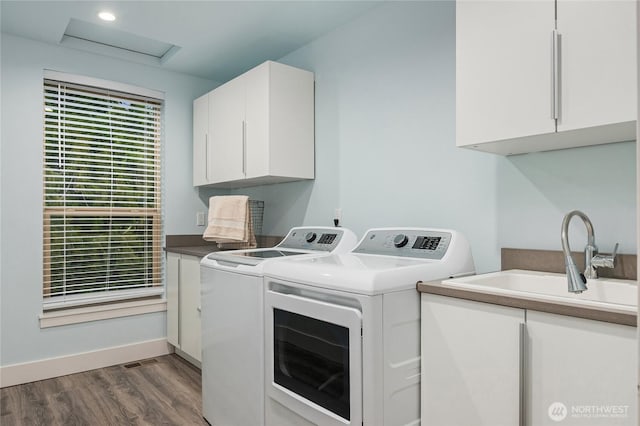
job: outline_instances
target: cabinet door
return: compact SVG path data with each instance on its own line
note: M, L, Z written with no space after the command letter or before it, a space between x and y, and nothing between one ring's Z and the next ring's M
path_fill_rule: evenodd
M200 281L200 259L196 257L183 255L181 259L180 278L180 344L181 350L197 360L201 362L201 347L200 290L201 286Z
M557 315L527 311L527 328L530 340L528 359L528 394L527 425L556 425L560 420L562 425L636 425L637 408L636 373L637 364L636 343L636 328L632 327Z
M456 2L456 137L457 145L461 146L555 132L555 121L552 116L552 32L555 26L554 0L529 1L525 0L493 1L460 0Z
M245 166L246 178L252 178L269 175L270 153L270 66L268 61L244 74L246 95L245 140Z
M180 347L179 334L179 327L180 323L179 316L179 294L180 272L180 254L168 252L166 256L166 277L167 321L167 339L169 343L176 347Z
M209 132L211 140L209 145L212 151L209 173L211 183L215 183L243 179L245 166L244 151L245 112L244 79L240 76L210 92L209 103Z
M269 170L272 175L309 179L314 178L314 78L313 73L286 65L272 62L270 66L269 127L269 151L270 157Z
M194 100L193 105L193 186L204 185L208 183L209 171L208 159L209 149L208 126L209 112L208 93Z
M524 353L520 352L525 318L523 310L428 294L422 294L421 299L421 325L422 329L421 344L422 349L421 416L421 425L476 426L511 426L519 424L522 392L521 372Z
M615 0L609 1L582 1L558 0L557 5L558 30L561 35L561 82L560 113L557 131L578 129L609 124L636 120L636 2Z

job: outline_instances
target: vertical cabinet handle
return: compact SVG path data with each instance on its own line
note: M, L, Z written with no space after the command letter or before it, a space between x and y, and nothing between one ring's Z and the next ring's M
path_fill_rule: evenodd
M558 120L560 117L560 83L561 75L560 77L561 69L561 34L554 28L552 35L552 119Z
M247 124L245 120L243 120L242 123L242 172L245 176L246 178L246 140Z
M180 310L181 288L181 257L180 257L176 260L178 260L178 266L177 270L178 274L178 325L178 347L180 347L181 349L182 340L181 325L182 327L181 320L181 315L179 314Z
M520 323L519 326L519 426L526 426L526 387L527 367L526 363L527 355L527 332L526 323Z
M208 134L205 134L205 176L207 183L209 180L209 149Z

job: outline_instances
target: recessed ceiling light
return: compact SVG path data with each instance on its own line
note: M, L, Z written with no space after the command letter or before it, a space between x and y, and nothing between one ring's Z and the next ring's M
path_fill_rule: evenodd
M116 18L114 14L110 12L106 11L103 11L98 14L99 18L105 21L115 21Z

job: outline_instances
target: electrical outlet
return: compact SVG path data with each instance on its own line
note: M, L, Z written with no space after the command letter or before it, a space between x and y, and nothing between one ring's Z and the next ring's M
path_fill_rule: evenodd
M197 212L196 217L196 225L199 226L204 226L205 224L205 212Z
M334 213L334 217L333 222L336 227L340 226L340 222L342 218L342 208L338 207L339 208L335 208Z

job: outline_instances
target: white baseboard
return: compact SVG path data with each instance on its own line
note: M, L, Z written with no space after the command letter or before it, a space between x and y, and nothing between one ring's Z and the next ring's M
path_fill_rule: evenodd
M142 342L88 352L5 366L0 367L0 388L82 372L124 363L165 355L173 352L173 348L165 338Z
M202 366L201 361L199 361L193 357L179 349L179 348L175 347L174 350L176 355L177 355L184 359L199 369L202 369Z

